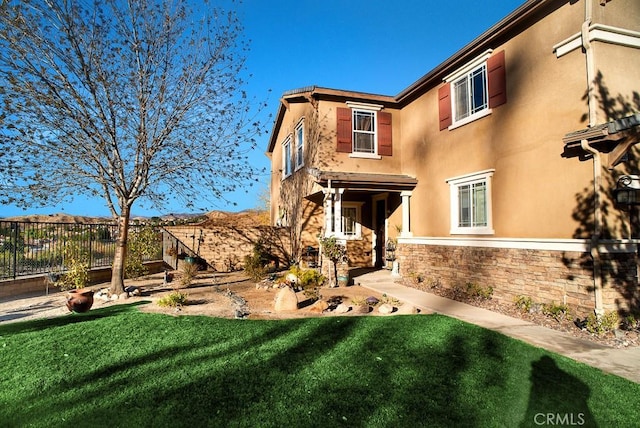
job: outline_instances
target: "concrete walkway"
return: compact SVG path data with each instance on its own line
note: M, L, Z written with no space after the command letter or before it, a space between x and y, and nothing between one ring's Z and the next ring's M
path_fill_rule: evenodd
M435 312L455 318L489 329L494 330L513 338L521 340L533 345L565 356L635 382L640 384L640 347L621 349L612 348L589 341L577 338L559 331L539 326L530 322L515 318L411 288L395 282L389 271L381 270L355 277L355 283L372 290L411 304L425 311Z

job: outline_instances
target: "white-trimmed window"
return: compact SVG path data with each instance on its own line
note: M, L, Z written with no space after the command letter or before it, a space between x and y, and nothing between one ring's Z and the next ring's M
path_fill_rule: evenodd
M346 238L361 238L361 205L356 203L342 203L342 218L341 222L342 226L342 235Z
M290 136L283 142L282 153L282 175L283 179L291 175L293 171L292 160L292 155L291 138Z
M492 49L487 51L450 75L444 78L445 84L438 89L439 126L441 131L447 129L451 130L486 116L492 113L492 109L506 103L507 97L505 54L504 50L493 54Z
M382 105L369 104L354 102L347 102L347 108L340 107L336 108L337 116L336 132L337 138L337 152L351 153L349 157L375 159L380 159L384 156L392 156L393 152L392 143L392 113L384 110Z
M296 170L300 169L304 164L304 122L301 120L296 127L295 131L296 141L296 149L295 166Z
M353 109L353 117L352 121L353 125L353 153L364 154L376 154L376 139L376 111L369 110Z
M451 218L451 234L494 234L492 219L492 199L491 195L492 183L492 177L495 170L491 169L463 176L451 178L446 181L450 186Z
M486 63L483 63L465 75L452 82L453 104L453 111L454 115L453 120L454 124L475 115L482 114L483 111L488 109L488 95Z

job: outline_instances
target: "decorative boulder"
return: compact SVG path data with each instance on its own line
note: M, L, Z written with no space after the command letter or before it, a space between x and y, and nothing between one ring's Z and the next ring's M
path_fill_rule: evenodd
M370 306L374 306L379 303L379 299L374 296L370 296L366 298L366 303L370 305Z
M127 286L124 290L130 296L139 296L141 293L141 291L139 287L133 286Z
M109 289L102 289L100 290L94 294L94 299L98 299L106 302L107 301L111 300L110 299Z
M329 306L327 302L323 300L319 300L315 302L307 309L309 311L307 312L317 313L321 313L328 309Z
M386 303L381 305L378 308L378 312L381 314L389 314L393 312L394 311L394 307L391 305Z
M275 301L275 312L292 311L297 310L298 306L298 300L296 294L290 287L285 287L280 289L276 296Z
M408 304L405 303L399 307L397 313L400 314L415 314L419 313L419 311L415 306Z
M349 312L351 309L352 308L348 305L343 303L341 303L335 308L334 312L340 314Z
M354 313L358 313L363 314L368 313L371 311L371 307L369 305L365 304L363 305L354 305L352 309L353 309Z

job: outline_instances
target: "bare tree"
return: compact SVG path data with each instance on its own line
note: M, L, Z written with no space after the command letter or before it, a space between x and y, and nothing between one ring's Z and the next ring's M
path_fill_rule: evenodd
M67 201L78 195L103 197L112 214L119 222L118 248L115 256L111 286L113 292L123 292L123 275L130 215L133 204L139 200L161 209L170 198L183 201L186 207L193 208L194 195L214 204L239 185L256 180L247 158L262 127L257 118L265 104L253 101L245 92L247 42L242 37L243 28L233 10L225 11L206 2L193 8L184 0L8 0L0 6L0 203L24 206L40 206Z

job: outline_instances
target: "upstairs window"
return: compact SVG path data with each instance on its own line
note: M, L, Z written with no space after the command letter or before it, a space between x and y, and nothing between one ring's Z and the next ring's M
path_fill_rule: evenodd
M291 175L293 170L292 165L291 139L291 137L287 137L283 144L282 151L282 169L283 179Z
M492 214L491 207L492 203L491 194L491 182L494 170L488 170L464 176L452 178L447 181L450 187L451 217L451 234L493 234Z
M300 168L304 165L304 124L302 120L297 126L295 131L296 139L296 153L295 166L296 170Z
M486 63L482 65L466 75L453 82L454 123L462 120L470 116L478 113L488 108L486 68Z
M367 153L376 154L376 148L375 143L376 137L375 123L376 113L373 111L357 110L353 109L353 153Z
M348 102L349 108L337 108L337 122L336 126L337 142L337 152L350 153L352 157L378 158L392 155L392 114L381 110L382 106Z
M491 109L506 103L506 88L505 55L503 50L494 54L489 50L459 70L445 78L446 84L438 90L439 116L440 130L455 128L490 114Z

